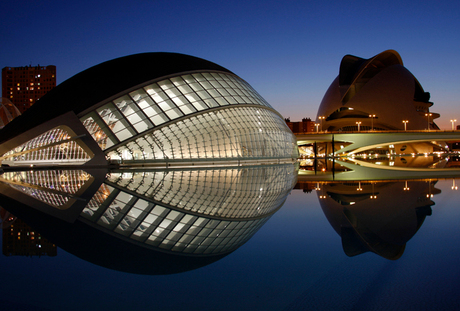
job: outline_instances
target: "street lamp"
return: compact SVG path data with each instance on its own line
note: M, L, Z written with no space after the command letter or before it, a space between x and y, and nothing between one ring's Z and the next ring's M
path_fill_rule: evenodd
M401 121L404 123L404 129L406 132L407 128L407 123L410 121L406 120Z
M315 123L316 128L316 132L318 132L318 130L319 124L317 123Z
M449 121L452 123L452 131L454 131L455 126L455 122L458 120L454 119Z
M425 115L427 118L427 130L429 130L430 129L429 124L429 119L432 115L432 113L425 113Z
M356 123L358 127L358 133L360 130L361 121L357 121Z
M371 118L372 118L371 121L371 131L373 131L373 118L377 117L375 116L377 115L373 114L368 116Z
M409 182L405 181L405 187L403 189L404 191L408 191L411 189L408 187L408 183Z
M323 131L322 126L322 121L326 118L323 116L319 116L318 118L320 119L321 129L321 131Z

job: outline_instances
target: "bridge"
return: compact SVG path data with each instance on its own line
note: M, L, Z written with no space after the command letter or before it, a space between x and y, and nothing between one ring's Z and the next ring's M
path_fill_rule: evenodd
M296 134L298 146L319 143L331 143L333 147L334 153L328 153L328 156L343 155L353 155L369 149L382 147L394 144L399 144L423 142L460 142L460 131L445 131L424 130L420 131L385 131L339 132L317 132L300 134Z

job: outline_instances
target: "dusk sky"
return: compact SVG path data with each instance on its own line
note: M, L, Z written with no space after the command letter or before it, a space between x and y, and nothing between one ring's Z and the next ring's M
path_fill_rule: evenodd
M219 1L189 0L149 1L145 0L113 1L1 1L0 33L2 45L0 53L0 67L33 65L56 65L58 84L85 69L105 61L127 55L145 52L178 52L206 59L227 68L248 82L279 112L293 121L299 121L304 117L315 118L318 107L325 92L338 73L341 59L346 54L369 58L385 50L394 49L400 54L406 67L414 74L426 91L431 93L432 111L440 113L441 117L436 120L441 129L450 129L452 117L460 120L458 105L460 94L460 1L454 1L326 1Z

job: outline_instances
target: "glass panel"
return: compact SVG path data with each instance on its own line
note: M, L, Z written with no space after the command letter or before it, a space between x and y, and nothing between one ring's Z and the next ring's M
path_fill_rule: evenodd
M165 93L172 99L175 97L182 95L178 89L174 88L166 90L165 89Z
M98 114L116 136L122 141L136 134L124 117L120 113L113 105L114 104L110 103L98 109L97 110Z
M206 82L206 79L199 73L194 74L192 75L197 81L202 82Z
M175 77L170 79L176 87L181 86L179 85L184 85L185 83L185 81L181 78L183 77Z
M187 94L193 92L193 91L190 87L186 85L181 85L183 86L178 86L178 88L182 93L183 94Z
M167 111L170 109L172 109L176 107L172 101L170 100L166 100L168 101L159 102L158 104L161 108L162 110L166 112Z
M134 127L138 132L142 132L154 126L147 120L145 115L141 112L138 106L133 102L129 96L123 96L113 101L117 107L123 114L126 118Z
M170 119L175 119L182 116L184 114L177 108L173 109L172 109L165 112Z
M174 86L171 82L170 80L164 80L159 82L158 81L158 85L162 88L160 89L166 90L172 88L174 88Z
M148 97L148 95L145 91L144 89L139 89L137 90L129 93L129 94L134 100L135 101L137 102L146 97Z

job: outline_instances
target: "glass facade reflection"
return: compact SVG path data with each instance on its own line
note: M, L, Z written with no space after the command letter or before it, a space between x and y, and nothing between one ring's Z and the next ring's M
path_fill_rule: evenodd
M271 165L185 169L173 169L141 170L127 169L110 171L87 200L81 191L96 181L92 175L82 170L33 170L14 172L5 172L0 178L3 193L9 187L20 193L14 197L22 201L21 194L56 208L54 214L64 209L79 209L74 203L86 202L83 206L77 220L99 230L144 246L174 253L201 254L212 254L216 255L231 252L243 244L281 207L297 180L296 165L292 164Z
M4 182L21 193L52 206L61 209L67 207L69 202L90 179L91 175L82 170L29 170L25 171L20 171L4 172L0 178L0 182Z
M193 170L151 171L126 171L112 172L106 181L82 212L81 216L103 228L137 241L166 250L177 252L200 254L212 254L232 251L250 238L284 202L296 182L295 166L291 164L283 165Z
M174 53L145 53L112 60L87 69L59 85L20 118L9 123L0 133L0 160L4 168L0 175L0 195L72 224L110 242L116 254L119 243L160 254L166 264L171 257L179 257L188 262L195 259L222 257L244 244L282 205L296 181L296 161L298 154L296 139L281 116L246 82L228 70L205 60ZM197 261L193 264L170 266L171 272L202 264ZM154 273L164 273L159 266Z
M3 155L1 158L3 164L18 164L23 165L39 163L43 164L45 163L52 164L57 162L62 163L84 163L92 158L75 142L75 138L68 132L68 129L62 127L58 127L42 134L17 147Z

